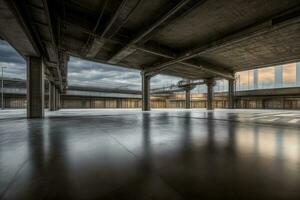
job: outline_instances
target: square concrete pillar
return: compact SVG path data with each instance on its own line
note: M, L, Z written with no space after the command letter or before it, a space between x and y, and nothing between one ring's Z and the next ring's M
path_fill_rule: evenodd
M274 83L275 81L275 87L282 87L283 81L283 70L281 65L277 65L279 66L275 66L275 78Z
M187 85L188 84L185 88L185 107L186 109L190 109L191 107L191 89L192 89L190 85L189 84L191 83L190 80L186 80Z
M58 109L61 109L61 94L59 89L58 98Z
M186 98L185 96L185 100L186 102L185 103L186 109L190 109L191 107L191 91L188 87L188 89L186 89L185 94Z
M55 86L54 93L55 93L54 97L55 95L54 100L54 109L56 112L57 108L57 89Z
M60 94L59 89L55 88L55 110L59 110L60 108Z
M51 102L51 83L52 82L48 81L48 109L50 112Z
M44 116L44 66L42 58L36 57L28 57L27 60L27 117L30 118L43 118Z
M258 87L258 69L254 69L253 72L253 85L254 89L258 89L259 85Z
M296 82L297 86L300 86L300 62L296 63Z
M50 91L49 89L50 93L49 94L50 96L49 101L50 99L49 103L50 107L49 108L50 111L54 111L55 109L55 92L56 94L55 89L56 91L54 83L49 82L51 83L49 85Z
M228 80L228 107L229 109L233 109L235 108L234 101L235 103L234 98L234 82L236 82L232 79Z
M213 79L208 79L206 80L207 90L207 110L213 110L213 88L215 84L215 80Z
M142 78L142 110L145 111L149 111L150 109L150 75L149 77L146 73L142 72L141 74Z

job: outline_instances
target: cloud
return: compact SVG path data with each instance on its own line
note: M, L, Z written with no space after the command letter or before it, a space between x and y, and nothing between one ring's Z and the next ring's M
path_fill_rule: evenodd
M68 79L70 84L82 84L97 85L102 86L104 85L108 87L125 87L131 89L141 89L141 76L139 70L125 68L112 65L98 63L80 59L72 56L69 62L68 75ZM181 78L171 76L159 75L151 79L151 87L158 87L167 86L171 84L176 84Z
M113 87L133 89L141 89L141 76L139 70L125 68L112 65L98 63L89 61L74 57L71 57L68 66L68 81L69 85L76 84L93 86L106 87ZM4 75L6 77L26 79L26 63L23 57L18 54L13 47L12 47L5 41L0 41L0 66L5 66ZM151 78L151 86L152 88L165 86L176 83L181 79L176 77L160 75Z
M6 67L4 70L4 75L5 77L18 78L25 79L26 77L26 64L24 58L19 55L14 48L11 47L7 42L0 40L0 66Z

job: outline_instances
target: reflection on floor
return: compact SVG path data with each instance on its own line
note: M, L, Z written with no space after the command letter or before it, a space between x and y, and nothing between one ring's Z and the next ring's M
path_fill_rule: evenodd
M26 119L24 110L0 111L0 199L141 199L300 199L300 131L299 127L300 112L293 111L231 110L217 110L213 112L207 112L203 110L154 110L150 112L142 112L138 110L64 110L48 113L44 120L37 119L31 120Z

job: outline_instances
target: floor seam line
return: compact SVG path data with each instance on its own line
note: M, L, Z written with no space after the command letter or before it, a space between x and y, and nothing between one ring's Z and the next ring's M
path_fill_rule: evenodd
M182 193L178 191L178 190L168 183L169 182L165 180L158 172L154 172L162 181L163 182L175 192L184 200L186 199Z
M128 153L132 154L132 156L136 158L137 159L138 159L140 158L131 151L123 144L114 136L109 133L107 133L110 137L114 139L117 143L125 149Z
M162 178L158 172L158 170L165 168L165 166L162 167L158 169L152 169L154 170L149 169L149 173L152 173L160 178L162 181L163 182L175 192L182 198L185 199L183 195L179 192L172 186ZM141 159L131 151L124 145L115 137L109 133L107 134L110 136L120 145L127 151L131 154L138 160ZM117 191L123 187L123 185L121 186L117 189L114 191Z
M15 182L18 175L25 165L29 160L29 158L27 158L21 165L17 171L14 175L11 181L10 181L5 189L0 196L0 198L1 200L10 188L14 182Z

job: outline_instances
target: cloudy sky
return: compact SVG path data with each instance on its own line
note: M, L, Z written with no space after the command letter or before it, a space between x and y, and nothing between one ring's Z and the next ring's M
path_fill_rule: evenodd
M68 81L69 85L76 84L97 86L118 87L122 87L126 88L139 89L141 86L141 77L139 71L125 68L92 62L73 57L71 57L68 66ZM5 66L4 75L6 77L26 79L26 67L25 60L6 42L0 40L0 66ZM152 87L159 87L177 83L181 79L177 77L159 75L151 79L151 83Z
M139 70L129 69L115 66L93 62L88 61L73 57L72 56L69 62L68 74L69 84L100 85L115 86L131 88L141 88L141 76ZM159 87L177 83L181 78L169 76L158 75L151 79L151 87Z
M4 70L4 76L7 77L18 78L25 79L26 77L26 73L25 62L24 58L19 55L9 44L4 41L0 40L0 67L6 67Z

